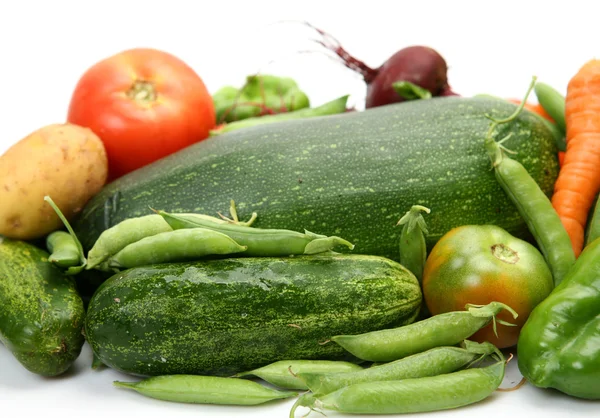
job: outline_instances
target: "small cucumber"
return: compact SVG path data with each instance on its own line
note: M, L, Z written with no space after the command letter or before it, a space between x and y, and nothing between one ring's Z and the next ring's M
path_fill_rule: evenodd
M77 292L74 280L63 273L60 268L51 263L47 252L29 243L0 237L0 340L26 369L39 375L54 376L65 372L79 356L84 342L82 331L85 313L83 301Z

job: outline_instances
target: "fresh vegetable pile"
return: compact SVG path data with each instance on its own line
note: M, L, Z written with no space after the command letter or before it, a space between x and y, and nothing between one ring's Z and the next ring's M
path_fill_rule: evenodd
M446 60L431 47L412 46L401 49L375 70L348 54L333 37L316 28L320 42L367 82L366 111L349 111L347 95L311 108L310 94L289 77L267 74L246 75L243 86L223 86L212 97L195 71L178 58L160 50L133 49L102 60L85 72L74 90L66 121L37 129L0 156L0 340L28 372L58 377L72 366L86 341L94 352L93 368L109 367L139 379L114 385L154 398L175 402L250 405L292 398L290 418L300 409L358 414L402 414L450 409L479 402L499 389L514 353L524 382L542 388L554 388L574 398L600 399L600 204L600 136L594 111L600 106L600 61L587 61L568 83L566 97L534 77L523 99L457 96L448 85ZM528 100L533 90L539 103Z

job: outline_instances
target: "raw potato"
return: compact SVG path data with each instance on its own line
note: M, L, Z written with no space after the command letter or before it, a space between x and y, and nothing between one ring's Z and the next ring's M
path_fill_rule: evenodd
M44 196L49 195L69 220L82 209L86 202L102 188L107 178L108 166L106 153L103 143L90 129L71 124L52 124L44 127L32 133L15 144L0 157L0 234L12 238L26 240L40 238L53 231L62 227L62 223L49 204L44 201Z

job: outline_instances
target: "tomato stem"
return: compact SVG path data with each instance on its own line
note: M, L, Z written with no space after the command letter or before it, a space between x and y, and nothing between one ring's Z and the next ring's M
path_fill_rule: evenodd
M157 97L157 93L154 84L148 81L142 80L136 80L131 87L126 93L129 98L134 100L138 102L146 103L155 101Z
M491 247L491 249L493 256L500 260L509 264L516 264L519 260L518 253L509 247L503 244L496 244Z

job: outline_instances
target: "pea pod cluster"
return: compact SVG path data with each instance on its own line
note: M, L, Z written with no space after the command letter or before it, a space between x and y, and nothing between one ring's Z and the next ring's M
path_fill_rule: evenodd
M461 347L453 346L444 346L436 347L387 363L354 371L334 372L307 372L301 371L297 373L297 377L305 383L307 388L315 395L323 395L354 384L372 381L389 381L423 377L449 373L471 366L494 354L501 355L497 347L491 343L487 342L481 343L465 340Z
M57 231L48 237L47 245L52 255L51 259L69 272L75 274L85 269L94 269L109 272L153 264L197 260L208 256L241 255L253 257L265 256L270 257L319 254L332 251L335 246L342 245L351 249L355 246L346 240L336 236L326 236L307 231L300 233L295 231L279 229L262 229L251 227L257 216L254 212L248 221L242 222L238 219L235 204L231 201L230 212L232 218L227 218L223 215L219 218L203 214L190 213L176 214L159 211L153 214L127 219L104 231L91 248L86 259L80 243L65 219L63 221L70 232ZM60 215L59 210L48 197L49 202Z
M332 251L336 246L341 245L353 249L354 245L345 239L335 236L326 236L306 231L302 233L294 231L281 229L262 229L240 225L228 224L216 224L212 222L178 215L159 210L157 213L162 216L173 230L205 228L225 234L241 245L247 247L242 255L253 257L276 257L294 255L310 255Z
M107 271L144 265L150 263L181 261L202 257L211 254L216 255L233 253L243 251L244 247L223 236L207 231L198 231L186 234L179 233L173 234L173 230L158 213L126 219L106 230L100 235L88 253L86 269L95 269ZM200 219L204 221L216 224L224 224L228 223L242 225L250 227L257 218L257 214L253 213L250 219L244 222L239 220L234 201L230 201L230 219L224 216L214 217L209 215L194 213L185 213L178 215L185 218Z
M455 408L481 401L498 389L503 380L507 361L496 347L488 342L478 344L465 339L492 321L500 311L506 309L516 317L516 312L506 305L496 302L483 306L468 306L466 311L444 313L406 326L351 336L336 336L331 339L360 359L384 363L367 369L342 373L298 373L298 377L305 382L310 391L299 397L290 411L290 418L294 417L296 409L302 406L316 411L331 410L354 414L391 414L425 412ZM489 356L496 358L496 363L483 367L473 367ZM462 339L462 347L455 347Z
M321 374L299 373L298 377L305 381L310 390L298 398L290 412L290 418L294 417L296 409L302 406L316 411L331 410L354 414L394 414L424 412L451 409L481 401L498 389L503 380L507 361L496 347L488 342L477 344L465 339L492 321L500 311L507 309L516 319L517 313L509 306L496 302L483 306L468 305L465 311L445 313L402 327L349 336L333 336L332 340L360 359L384 363L368 369L353 372ZM473 367L488 356L496 357L497 362L484 367ZM459 348L454 345L462 341L463 347Z
M290 418L294 418L295 410L300 406L305 406L317 411L330 410L354 414L393 414L427 412L451 409L475 403L485 399L498 389L503 380L506 366L506 361L502 358L490 366L466 369L450 373L424 377L395 380L372 381L353 384L323 395L317 395L307 392L299 398L290 411Z

